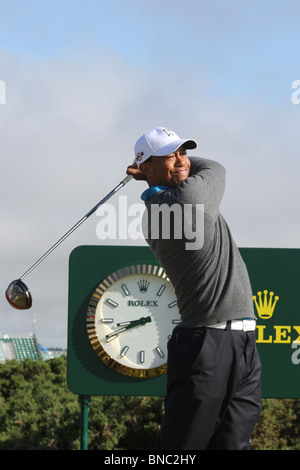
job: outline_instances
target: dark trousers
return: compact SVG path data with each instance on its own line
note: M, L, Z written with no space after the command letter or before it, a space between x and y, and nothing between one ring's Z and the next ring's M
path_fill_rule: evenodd
M261 411L261 401L260 380L261 366L256 347L255 332L231 331L230 326L225 330L201 327L193 328L186 328L178 326L174 330L168 346L167 392L165 400L165 411L158 440L158 449L167 450L249 450L252 433Z

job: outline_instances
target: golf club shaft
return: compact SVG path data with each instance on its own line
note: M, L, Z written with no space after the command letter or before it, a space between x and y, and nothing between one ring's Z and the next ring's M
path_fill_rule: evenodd
M110 198L120 189L132 179L133 175L128 175L109 193L95 206L83 217L67 232L40 258L18 279L22 280L24 278L39 264L55 249L73 232L94 213L97 209L99 207L103 204Z

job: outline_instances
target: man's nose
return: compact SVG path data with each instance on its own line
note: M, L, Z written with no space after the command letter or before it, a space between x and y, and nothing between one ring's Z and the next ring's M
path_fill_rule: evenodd
M178 151L176 153L175 151L176 163L177 164L181 164L183 160L184 160L186 155L185 154L181 154L183 153Z

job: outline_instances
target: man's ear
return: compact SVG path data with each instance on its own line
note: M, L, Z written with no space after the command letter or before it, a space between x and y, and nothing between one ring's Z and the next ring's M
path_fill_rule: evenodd
M139 168L141 172L146 178L148 181L148 177L151 176L152 172L151 171L151 167L150 163L146 161L147 162L142 163L139 167Z

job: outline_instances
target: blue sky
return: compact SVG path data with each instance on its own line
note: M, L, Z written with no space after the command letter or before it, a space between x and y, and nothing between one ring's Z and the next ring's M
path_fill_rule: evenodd
M198 155L219 160L227 169L227 186L221 209L231 228L238 246L259 247L299 248L300 231L299 208L300 141L299 136L300 106L292 103L292 82L300 80L299 51L300 36L299 29L300 3L290 0L225 0L0 0L0 79L6 86L5 104L0 104L0 142L2 171L0 177L0 207L2 220L0 284L3 291L11 280L21 275L60 237L123 178L128 164L133 160L133 144L145 130L162 125L174 130L181 136L198 140ZM2 295L0 302L0 331L15 334L31 330L32 317L37 317L37 332L44 346L66 345L68 257L74 247L84 244L99 244L96 234L97 217L93 217L27 278L35 299L33 309L25 314L11 311ZM144 187L134 181L123 191L131 203L137 202ZM50 303L44 301L49 284L53 293Z
M136 67L141 67L144 74L157 74L162 67L178 73L200 73L208 78L216 91L229 95L237 96L261 90L273 101L284 95L284 89L292 73L297 73L297 45L299 41L298 22L300 7L295 1L227 1L215 0L210 2L201 0L174 1L98 0L91 1L73 0L54 1L40 0L12 0L1 2L0 34L2 47L19 56L32 56L40 60L50 59L77 55L77 61L83 61L86 55L100 58L103 51L121 57Z

